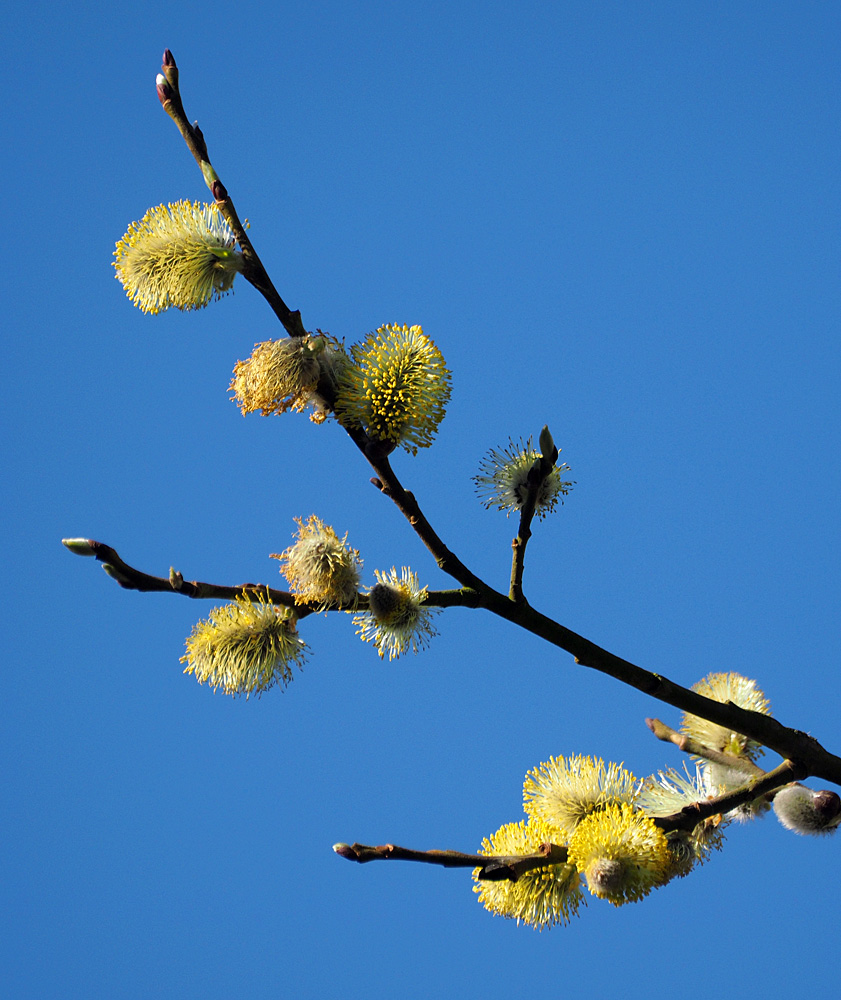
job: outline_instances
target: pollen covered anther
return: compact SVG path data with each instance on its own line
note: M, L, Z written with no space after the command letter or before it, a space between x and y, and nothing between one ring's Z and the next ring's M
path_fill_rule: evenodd
M296 542L282 553L271 555L281 561L281 571L286 577L295 596L296 603L313 603L322 607L330 605L355 607L360 583L361 560L357 551L346 544L347 535L340 539L333 528L312 514L306 521L296 518L299 528Z
M569 843L569 860L584 876L591 894L605 899L617 906L643 898L654 888L667 882L673 864L666 837L650 818L626 803L609 805L590 814L578 825Z
M414 455L419 448L429 447L444 415L450 397L451 377L440 351L419 326L387 324L350 349L353 363L343 372L339 383L335 411L340 422L347 426L361 426L370 439L392 448L399 445Z
M615 763L605 764L600 758L594 759L578 755L567 757L553 757L527 773L524 785L524 808L529 815L539 819L560 831L563 838L569 838L581 821L596 810L606 806L621 803L631 804L635 802L639 783L634 775Z

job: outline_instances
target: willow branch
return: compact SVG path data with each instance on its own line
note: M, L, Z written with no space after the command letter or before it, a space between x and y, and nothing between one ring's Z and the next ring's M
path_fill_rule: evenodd
M521 875L531 870L548 866L567 863L568 852L566 847L549 843L542 844L537 853L523 856L489 856L442 850L417 851L390 844L372 846L355 843L351 845L339 843L332 848L338 855L348 860L363 863L378 860L399 860L432 864L450 868L479 868L477 875L478 880L499 881L509 880L516 882Z
M212 599L232 601L239 597L250 594L262 594L273 604L294 609L297 618L302 619L321 609L315 606L296 603L294 595L259 583L245 583L233 586L185 580L181 573L171 568L168 578L147 574L126 563L112 547L91 539L63 539L63 544L76 555L91 556L101 563L106 573L124 589L142 592L157 592L178 594L194 599ZM359 595L360 607L368 601L364 595Z
M688 736L679 733L657 719L648 718L644 721L648 727L659 740L672 743L684 752L750 775L754 777L763 777L767 772L746 758L737 757L714 749Z
M805 768L807 772L841 785L841 758L829 753L810 735L785 727L771 717L711 700L605 650L532 608L522 597L522 573L516 566L523 561L528 524L520 524L525 535L520 554L515 553L510 596L499 593L471 571L443 542L424 515L413 494L405 489L389 464L387 452L358 429L347 429L351 438L368 460L376 475L372 482L396 505L442 569L462 586L458 601L452 599L449 606L459 603L488 610L572 655L578 664L599 671L660 701L747 736ZM166 50L157 86L159 98L201 168L219 208L233 230L243 252L245 277L263 294L291 336L305 335L299 312L291 312L273 286L236 213L232 202L210 162L205 139L197 124L189 124L180 96L177 67L170 51ZM185 581L176 573L167 580L138 572L122 562L112 548L104 546L99 554L93 550L121 586L131 589L181 592L189 596L233 597L258 586L247 584L232 588ZM290 595L268 589L269 599L285 605ZM299 605L299 616L306 609Z
M772 717L713 700L678 684L661 675L644 669L610 652L539 612L526 602L516 602L492 588L465 566L436 533L422 511L414 495L403 487L386 457L370 449L364 454L377 475L371 482L392 500L435 559L440 568L453 577L466 589L475 593L475 606L483 608L571 654L578 664L601 672L660 701L741 734L775 751L782 757L803 764L811 774L841 785L841 758L826 751L817 740L802 731L785 727Z
M291 311L277 291L251 242L228 193L211 164L205 139L197 123L190 124L184 109L179 89L179 72L171 52L168 48L164 53L161 76L157 79L157 92L162 105L177 127L201 169L206 183L214 197L216 205L234 233L243 255L243 275L264 297L290 336L302 336L306 334L299 311Z
M448 868L464 868L479 869L475 876L480 880L498 881L509 880L515 882L528 871L568 862L568 847L551 843L543 843L536 854L517 856L489 856L446 850L417 851L391 844L375 845L337 843L332 847L336 853L347 860L362 864L374 861L398 860L436 865ZM712 817L732 810L745 803L770 794L783 786L804 776L803 768L788 759L760 778L751 780L742 788L686 806L677 813L652 819L665 834L682 830L691 831L699 824Z
M124 561L113 548L94 539L62 539L66 548L74 554L93 557L101 563L106 573L124 589L146 592L174 593L194 599L233 600L248 593L265 595L272 604L294 608L299 619L316 612L364 610L368 607L368 596L359 592L353 605L316 605L297 603L294 595L289 592L275 589L263 583L246 583L235 586L184 580L182 574L171 568L168 577L155 576L141 571ZM438 608L459 607L476 607L476 593L466 590L428 591L424 604Z

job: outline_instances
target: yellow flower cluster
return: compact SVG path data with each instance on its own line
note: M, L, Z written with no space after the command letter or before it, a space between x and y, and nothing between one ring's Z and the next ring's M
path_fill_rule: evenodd
M243 594L230 604L213 609L206 620L198 622L186 642L187 651L180 661L188 663L183 673L194 674L199 683L208 683L215 689L220 688L228 695L258 695L277 684L285 687L292 679L292 664L302 665L305 645L297 636L294 618L287 609L276 608L261 594Z
M546 843L566 851L566 861L529 870L513 880L489 880L481 877L482 869L474 869L474 890L489 911L524 922L538 929L567 922L577 911L582 900L582 884L590 893L617 906L643 899L650 891L691 870L705 849L693 840L697 832L665 834L656 821L657 809L644 807L643 791L651 782L642 783L620 765L575 755L552 758L527 773L524 785L524 806L528 820L506 825L484 841L479 853L504 860L537 854ZM702 788L687 781L680 789L676 779L661 786L662 794L651 792L650 802L660 807L659 816L680 809L683 804L705 798ZM673 811L675 798L683 799Z
M316 335L309 334L303 337L289 337L257 344L249 359L237 362L230 388L243 414L259 411L263 415L281 414L288 411L301 412L309 405L314 410L309 419L316 423L322 423L328 415L329 405L318 390L322 382L334 393L340 375L351 362L339 341L320 332Z
M350 349L354 361L342 375L335 411L340 422L349 426L361 426L371 439L393 448L399 445L414 455L418 448L430 446L437 428L444 416L451 389L450 375L440 351L418 326L387 324Z
M242 269L242 255L235 247L235 237L215 206L186 200L150 209L139 222L134 222L116 246L114 267L118 278L131 301L143 311L155 314L172 307L183 310L204 308L212 299L221 297L230 290L235 277Z
M686 712L681 723L681 731L692 739L717 752L726 754L733 759L733 766L716 761L710 761L699 754L705 780L714 793L732 791L744 785L750 778L750 766L764 751L758 743L741 734ZM767 715L771 714L770 703L755 681L734 672L711 673L693 686L692 690L714 701L725 703L730 702L738 707ZM728 814L727 818L744 822L755 818L770 809L770 802L763 797L744 804ZM740 767L739 762L746 762L747 768Z

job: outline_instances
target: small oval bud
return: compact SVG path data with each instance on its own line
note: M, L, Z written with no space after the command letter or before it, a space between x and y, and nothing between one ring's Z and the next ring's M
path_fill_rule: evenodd
M174 95L174 92L164 75L159 73L156 77L156 88L159 99L162 104L164 104L172 99Z
M539 447L543 457L553 463L557 458L558 453L556 449L552 435L547 425L544 425L539 436Z
M95 550L91 541L83 538L69 538L61 540L63 545L70 551L77 555L84 556L95 556Z
M784 787L777 792L774 798L773 807L778 819L785 828L802 835L821 835L834 832L841 821L841 798L834 792L827 790L816 791L800 784L795 783Z

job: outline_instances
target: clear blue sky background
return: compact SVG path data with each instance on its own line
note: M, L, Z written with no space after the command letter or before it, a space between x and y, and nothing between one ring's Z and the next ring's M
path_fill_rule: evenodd
M528 554L527 593L534 604L609 649L688 686L711 670L737 670L760 681L778 717L841 753L839 647L839 8L832 3L519 3L49 4L37 0L4 21L5 382L4 505L7 621L3 659L3 899L0 934L4 995L17 998L379 998L642 997L664 989L733 989L760 997L836 997L841 841L794 838L771 818L730 832L725 851L694 875L622 910L594 901L572 926L539 934L481 910L467 873L401 864L348 865L330 850L340 840L473 850L502 823L520 819L523 773L552 754L598 754L643 775L679 762L679 752L651 738L642 719L677 714L484 615L458 610L439 618L440 636L426 654L389 664L355 638L349 617L310 619L301 627L313 655L289 689L246 703L199 687L178 664L186 635L212 604L121 591L96 565L63 551L61 536L96 537L146 571L228 583L281 580L269 555L289 545L295 517L318 513L363 552L366 571L410 564L432 588L448 583L369 478L370 472L338 427L294 417L243 419L225 392L234 362L281 331L264 301L246 283L202 314L145 316L128 303L109 266L115 240L153 204L208 196L197 167L155 97L154 78L167 45L181 66L183 97L277 287L306 323L352 341L384 322L421 323L454 371L454 398L434 449L394 463L444 538L475 571L504 588L514 524L479 507L470 479L487 449L549 424L579 485L558 515L539 527Z

